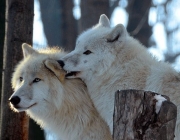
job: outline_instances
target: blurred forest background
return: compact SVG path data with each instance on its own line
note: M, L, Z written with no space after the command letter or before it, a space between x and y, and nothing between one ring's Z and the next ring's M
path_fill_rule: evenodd
M112 27L119 23L121 23L125 25L130 35L134 37L144 44L150 52L160 60L171 63L174 68L179 71L180 69L180 26L180 1L178 0L98 0L31 0L1 0L0 5L0 69L2 73L0 76L0 80L1 96L0 140L10 139L13 140L24 140L28 138L30 140L41 140L45 139L43 131L31 120L23 113L15 113L10 110L8 103L8 99L13 92L11 88L11 75L15 66L22 57L21 43L25 42L32 44L36 49L47 46L62 46L66 51L70 51L74 49L76 39L79 34L88 28L98 23L99 17L101 14L105 14L109 17ZM47 140L53 139L49 133L46 137Z

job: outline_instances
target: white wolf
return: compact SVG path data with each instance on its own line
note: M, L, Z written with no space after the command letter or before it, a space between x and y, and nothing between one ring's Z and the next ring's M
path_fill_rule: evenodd
M70 73L65 76L73 78L77 77L82 79L86 84L88 88L88 91L96 107L102 116L109 125L112 133L113 127L113 118L114 98L114 94L117 90L128 89L135 89L152 91L169 96L172 102L178 106L178 111L177 124L180 124L180 117L179 113L180 109L180 76L171 66L166 63L157 61L155 58L150 55L143 45L133 38L129 36L126 30L123 25L119 24L112 28L110 26L109 20L105 15L101 15L98 24L90 29L82 33L77 39L75 50L71 52L64 57L59 62L65 70ZM179 126L176 130L176 136L178 140L180 140L180 131Z
M66 53L53 49L47 49L40 52L34 50L26 44L23 44L22 48L23 48L24 59L18 64L13 75L12 80L12 85L15 91L9 100L10 100L11 108L15 111L19 112L24 111L42 127L54 133L58 139L67 140L112 140L110 131L108 126L100 116L94 106L90 98L85 85L80 79L65 79L65 73L59 65L56 60L61 57Z

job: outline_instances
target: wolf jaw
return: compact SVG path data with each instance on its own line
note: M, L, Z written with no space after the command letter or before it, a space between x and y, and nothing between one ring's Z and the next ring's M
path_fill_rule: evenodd
M72 78L77 77L77 75L81 72L79 71L69 71L64 69L66 73L65 77L68 78ZM62 68L64 67L64 62L60 60L57 61Z
M30 109L36 105L38 103L35 103L33 104L28 107L24 108L20 107L21 108L15 108L18 109L19 112L24 111Z
M33 107L38 103L35 103L33 104L28 107L21 107L17 105L14 105L10 104L10 107L16 112L22 112L32 108Z
M79 71L66 71L66 73L65 77L69 78L74 77L78 77L76 76L82 72Z

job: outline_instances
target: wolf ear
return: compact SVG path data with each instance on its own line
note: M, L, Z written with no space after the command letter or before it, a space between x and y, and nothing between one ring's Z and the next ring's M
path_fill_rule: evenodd
M45 66L53 72L57 77L60 81L62 83L64 81L66 73L59 64L56 60L51 60L49 59L44 61Z
M26 43L23 43L22 45L23 55L25 59L28 55L34 54L32 53L37 53L32 47L32 46Z
M108 17L104 14L102 14L99 19L99 24L105 27L110 27L110 23Z
M110 33L106 36L107 42L111 42L120 41L120 42L124 40L126 38L127 34L127 32L125 28L122 24L119 24L115 26Z

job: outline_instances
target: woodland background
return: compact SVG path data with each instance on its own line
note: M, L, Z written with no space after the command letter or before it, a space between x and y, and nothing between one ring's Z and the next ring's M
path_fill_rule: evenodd
M15 113L10 110L8 103L8 99L13 92L11 88L11 75L15 66L22 57L21 44L24 42L31 44L36 48L47 46L59 46L64 47L65 50L70 51L74 49L76 39L79 34L88 28L91 27L97 23L101 14L106 14L110 19L112 27L119 23L123 23L126 27L130 35L134 37L144 44L150 52L160 60L170 62L179 72L180 68L180 56L179 58L180 50L180 17L179 19L180 11L180 1L176 0L96 0L34 0L0 0L0 71L3 73L0 76L1 106L0 113L0 140L21 140L25 139L34 140L36 139L41 140L45 139L43 131L31 120L23 113ZM42 26L40 25L42 20ZM39 11L38 8L38 3L39 5Z

